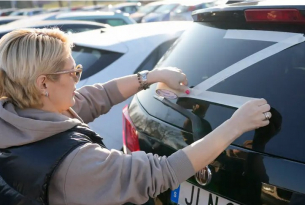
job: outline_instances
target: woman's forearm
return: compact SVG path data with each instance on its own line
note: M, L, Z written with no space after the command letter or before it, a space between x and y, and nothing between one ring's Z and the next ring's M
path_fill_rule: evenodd
M201 139L193 143L189 146L184 148L183 150L190 160L192 164L195 171L197 172L204 167L209 164L224 150L236 139L242 134L238 129L238 125L234 124L230 119L221 125L212 132Z
M116 79L117 86L119 91L124 98L126 99L132 96L138 92L140 87L140 84L138 80L137 75L131 75ZM161 80L161 79L158 73L159 72L151 71L147 76L147 80L148 84L151 84L162 81Z

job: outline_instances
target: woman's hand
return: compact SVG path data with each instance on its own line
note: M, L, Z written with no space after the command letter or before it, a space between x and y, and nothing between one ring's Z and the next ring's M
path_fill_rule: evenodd
M255 100L252 100L246 103L237 110L232 116L229 121L231 122L232 127L233 127L237 128L240 134L240 135L248 131L260 128L261 127L267 126L269 124L269 120L272 117L271 113L269 112L271 107L270 106L265 99L259 99ZM270 117L266 119L266 116Z
M173 89L178 90L182 92L185 92L190 89L187 87L187 83L188 84L186 75L179 69L174 67L163 67L165 68L160 68L152 70L148 75L148 83L150 84L158 82L160 82L164 83L169 87Z

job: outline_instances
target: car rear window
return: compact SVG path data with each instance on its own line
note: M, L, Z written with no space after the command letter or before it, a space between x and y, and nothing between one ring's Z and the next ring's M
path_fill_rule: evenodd
M256 60L250 56L256 55L264 49L270 48L269 56L257 62L225 78L216 79L213 86L207 87L207 91L245 97L258 98L266 98L272 107L273 121L267 128L245 133L232 144L249 148L246 144L251 141L251 149L304 162L305 156L303 134L305 130L304 124L305 120L305 96L304 92L305 86L305 43L299 43L272 55L273 49L281 42L299 34L284 32L249 30L235 30L205 23L194 23L193 27L184 33L174 44L158 63L157 67L164 66L172 66L180 68L187 74L189 86L195 86L220 73L225 73L230 66L244 59ZM185 106L210 125L201 128L207 130L203 133L209 133L226 120L230 118L236 109L220 104L212 104L207 102L189 101ZM180 114L151 98L155 93L154 85L148 92L141 92L138 96L141 103L150 114L164 121L188 131L193 130L184 123L188 120Z

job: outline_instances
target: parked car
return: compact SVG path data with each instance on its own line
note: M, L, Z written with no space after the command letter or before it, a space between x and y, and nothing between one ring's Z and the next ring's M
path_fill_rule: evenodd
M105 6L107 5L92 5L94 6L90 6L82 7L83 8L79 10L83 11L96 11L101 10L107 7Z
M28 17L24 16L26 18L23 18L19 20L14 21L8 24L8 25L13 26L17 25L17 26L25 24L23 25L25 25L29 23L29 22L33 23L45 20L56 20L56 16L62 12L51 12L49 13L45 13L33 16Z
M169 190L158 196L159 204L185 204L234 205L240 204L253 205L305 205L305 143L304 139L305 127L304 103L305 99L304 91L305 87L305 27L304 2L292 0L288 2L268 1L245 3L209 8L193 12L193 25L187 30L182 35L163 57L156 67L167 66L179 67L187 76L189 85L192 89L190 95L182 95L178 98L170 100L156 95L156 85L152 85L150 89L139 93L134 97L130 105L123 110L124 124L123 130L124 148L126 153L140 150L162 156L168 156L199 139L203 138L214 129L230 118L237 108L250 99L257 98L265 98L271 106L272 117L268 126L244 134L235 141L213 161L194 176L184 182L174 191ZM204 149L201 156L205 155Z
M10 16L32 16L44 13L45 12L44 9L38 8L29 8L25 9L20 9L13 12L8 15Z
M7 16L11 14L13 12L17 10L14 8L9 8L7 9L1 9L0 12L0 16Z
M77 64L82 64L84 68L81 81L77 84L78 88L87 85L106 82L112 79L136 73L141 70L151 70L167 50L173 43L183 32L187 28L193 23L191 22L159 22L150 24L136 24L109 28L85 32L78 34L72 34L71 36L75 46L73 47L72 54ZM107 114L100 117L88 125L103 138L105 143L108 148L122 149L122 125L121 110L132 99L127 99L126 101L114 106Z
M56 15L55 19L62 20L77 20L92 21L111 25L112 26L118 26L137 23L132 19L130 18L128 14L123 13L111 12L74 12L70 13L64 13Z
M137 23L140 23L145 16L153 12L158 8L163 5L167 3L166 1L158 1L150 3L149 3L141 7L140 7L138 11L130 15L130 17L134 19Z
M67 12L71 11L71 8L67 7L59 7L57 8L51 8L46 10L46 13L61 12Z
M197 0L195 1L187 1L183 3L180 5L170 13L170 20L175 21L191 21L193 20L192 16L192 12L196 10L201 9L208 8L214 6L216 1L214 0Z
M88 21L107 24L111 26L118 26L130 24L135 24L136 22L127 15L129 14L125 14L113 12L99 12L94 11L90 12L84 11L76 11L71 13L63 12L56 12L43 14L35 16L20 20L10 23L10 25L22 24L24 23L25 24L30 21L31 22L36 22L44 20L77 20Z
M22 16L3 16L1 17L0 18L0 25L2 25L10 23L14 21L26 18L28 17Z
M16 29L25 28L51 28L56 27L65 32L70 34L74 33L78 33L92 30L104 28L109 28L110 26L109 25L95 22L82 21L66 20L55 20L51 21L47 21L29 22L26 24L12 25L14 26L8 25L6 25L0 26L0 38L7 33L12 31Z
M167 3L159 7L153 12L144 17L141 22L143 23L148 22L168 21L170 20L170 13L176 8L180 5L180 3L172 2L168 1Z
M141 3L137 2L139 3L133 3L129 2L131 3L124 3L112 5L111 4L107 7L101 10L105 11L109 11L118 12L118 11L124 13L132 14L136 12L137 12L141 5Z

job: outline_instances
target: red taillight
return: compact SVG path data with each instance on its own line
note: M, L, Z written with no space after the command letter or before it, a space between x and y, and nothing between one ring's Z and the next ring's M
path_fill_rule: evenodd
M188 11L192 11L196 10L196 6L189 6L188 9Z
M128 111L128 106L125 106L122 112L123 112L123 141L124 147L128 148L131 152L138 151L140 150L139 146L139 142L137 132L129 116ZM125 151L126 153L126 150Z
M305 23L305 19L303 15L301 14L299 10L295 9L250 9L245 11L245 15L246 21L251 22L269 22L298 23Z

